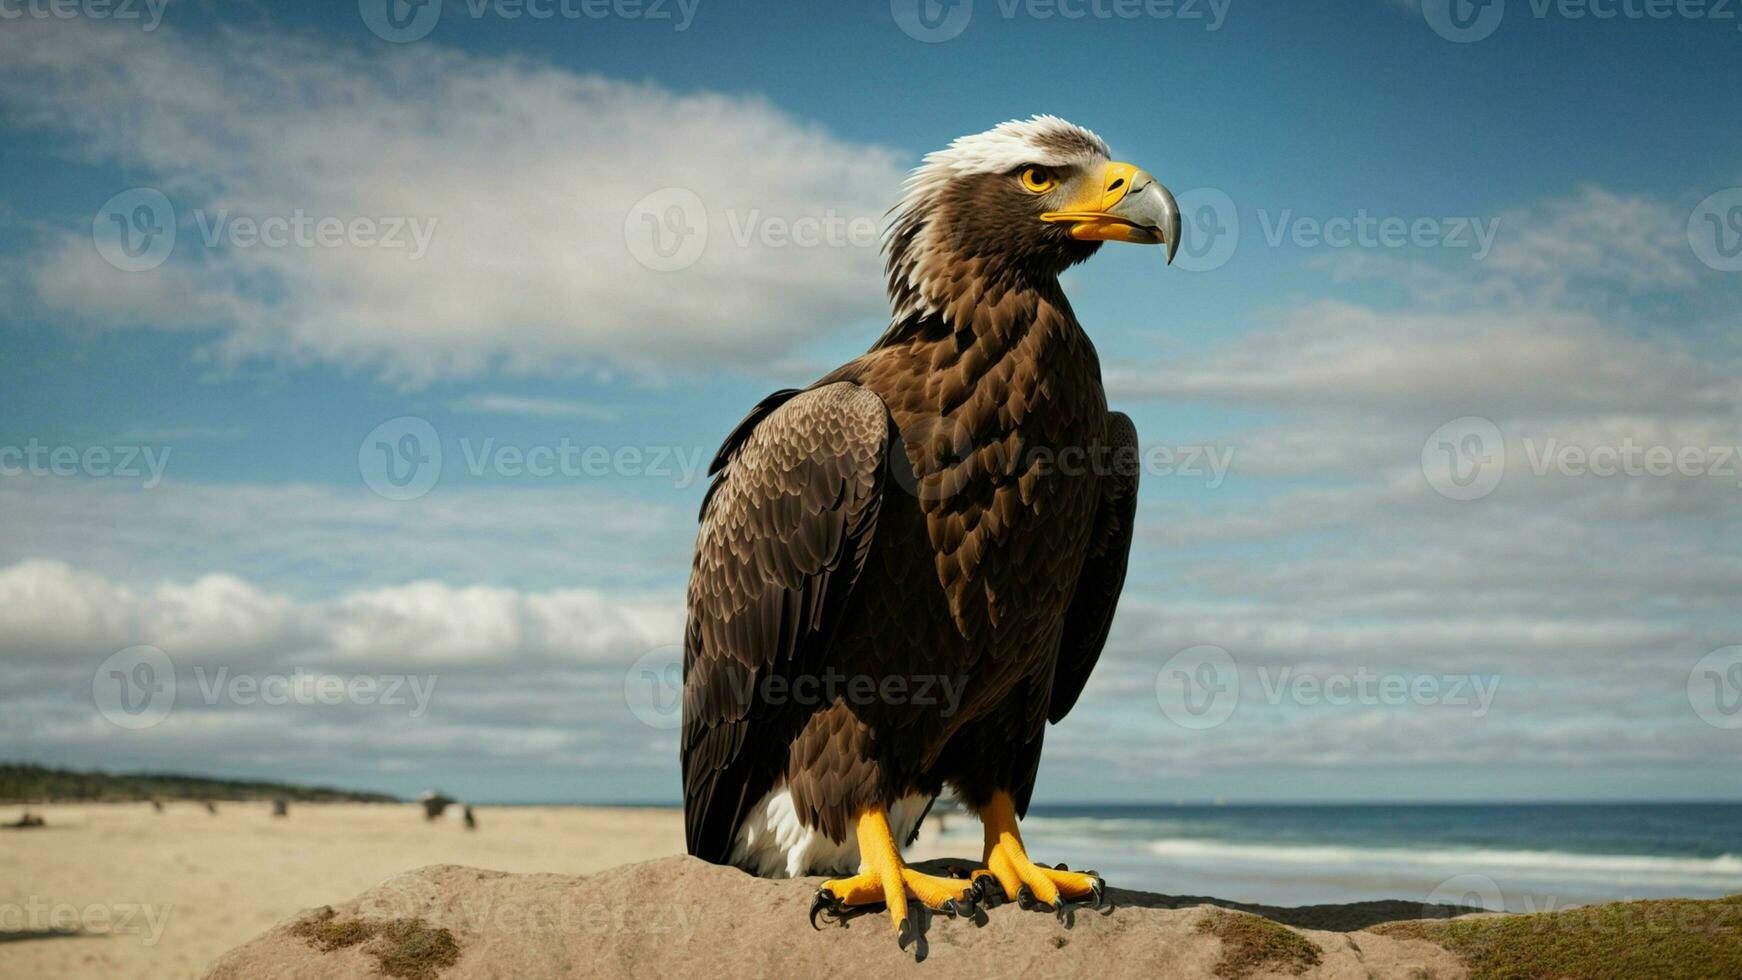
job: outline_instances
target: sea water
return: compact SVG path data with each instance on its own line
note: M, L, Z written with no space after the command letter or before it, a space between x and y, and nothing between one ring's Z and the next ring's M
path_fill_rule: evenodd
M1178 896L1205 896L1258 904L1299 905L1395 899L1536 912L1597 901L1675 896L1716 897L1742 892L1742 804L1556 804L1548 805L1440 805L1160 806L1148 805L1034 806L1022 827L1034 859L1098 870L1114 885ZM952 815L942 839L967 855L978 851L979 829L972 821Z

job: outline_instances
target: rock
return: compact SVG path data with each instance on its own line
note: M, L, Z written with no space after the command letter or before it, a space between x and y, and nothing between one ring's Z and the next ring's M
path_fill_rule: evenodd
M1379 923L1455 913L1399 901L1280 910L1108 889L1116 908L1107 915L1080 909L1068 931L1049 912L1025 911L1010 903L990 910L986 926L935 915L928 929L929 956L923 964L898 949L887 915L879 912L814 931L806 920L819 879L767 880L686 857L671 857L582 877L510 874L442 864L402 874L347 902L302 913L222 957L209 971L208 980L243 980L397 976L419 980L509 977L653 976L885 978L897 971L914 976L1177 977L1437 978L1447 980L1467 975L1457 958L1431 942L1357 931Z

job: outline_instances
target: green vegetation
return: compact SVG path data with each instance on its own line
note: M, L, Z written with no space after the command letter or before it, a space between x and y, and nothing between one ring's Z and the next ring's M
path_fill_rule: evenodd
M400 802L390 795L265 782L228 780L162 773L112 774L100 772L79 772L26 764L0 764L0 802L96 801L101 802L142 801L152 799L185 799L231 801L285 799L297 802Z
M1238 980L1262 969L1273 968L1299 974L1321 962L1322 950L1308 938L1287 927L1260 916L1214 908L1197 923L1196 932L1218 936L1222 942L1221 958L1215 968L1215 974L1228 980Z
M1393 937L1423 939L1439 944L1462 958L1471 970L1472 980L1513 980L1572 977L1588 980L1700 980L1715 977L1742 977L1742 895L1711 901L1674 899L1615 903L1540 914L1473 917L1455 920L1388 923L1372 930Z
M444 969L458 961L459 947L450 931L444 928L432 928L421 919L368 920L358 919L338 920L332 908L326 907L313 917L295 926L291 931L325 953L367 942L362 950L376 959L383 974L403 980L432 980Z

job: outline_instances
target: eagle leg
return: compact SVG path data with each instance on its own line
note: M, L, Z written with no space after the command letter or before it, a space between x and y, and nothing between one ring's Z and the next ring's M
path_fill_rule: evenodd
M863 907L881 903L889 911L900 948L914 947L915 960L923 960L928 952L924 933L931 911L967 918L982 925L986 919L975 900L979 887L971 880L944 878L926 875L904 866L882 806L866 809L855 818L855 830L860 847L861 872L853 877L824 881L810 910L813 927L819 912L832 922L860 914ZM909 916L909 893L919 902L915 914Z
M981 899L987 904L1007 900L1016 902L1024 909L1049 908L1067 928L1074 924L1074 909L1081 906L1099 909L1105 904L1104 881L1094 872L1070 872L1061 864L1055 869L1037 865L1028 858L1020 836L1013 800L1007 792L999 791L980 814L984 827L985 867L972 872Z

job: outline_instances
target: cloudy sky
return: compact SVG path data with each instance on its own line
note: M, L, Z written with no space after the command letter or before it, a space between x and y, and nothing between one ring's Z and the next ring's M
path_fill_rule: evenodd
M775 16L718 0L128 4L7 5L0 47L0 758L86 767L172 769L507 800L677 800L674 665L702 466L743 410L771 389L806 383L872 341L886 318L874 237L907 167L954 136L1041 111L1086 124L1181 195L1188 241L1171 270L1153 249L1109 247L1066 284L1101 352L1112 402L1135 418L1146 452L1140 524L1119 622L1083 703L1049 738L1037 800L1742 799L1742 150L1734 19L1576 18L1515 0L1468 22L1443 0L1284 4L973 0L803 5Z

